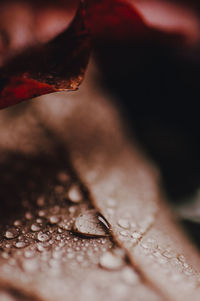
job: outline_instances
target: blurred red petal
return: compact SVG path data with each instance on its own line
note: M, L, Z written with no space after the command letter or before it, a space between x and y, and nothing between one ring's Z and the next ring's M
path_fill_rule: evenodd
M85 12L83 6L81 5L74 20L67 30L53 40L46 44L33 49L27 50L13 59L7 64L0 69L0 108L2 108L19 103L24 100L44 94L64 90L76 90L83 78L84 73L88 60L90 48L90 42L87 28L85 26L84 18Z

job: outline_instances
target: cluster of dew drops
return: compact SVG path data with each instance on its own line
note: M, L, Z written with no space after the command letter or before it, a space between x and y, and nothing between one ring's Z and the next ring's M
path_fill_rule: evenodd
M15 258L17 257L16 263L22 257L22 268L29 272L38 271L38 261L34 259L42 253L42 259L47 261L54 269L57 268L66 261L73 260L80 266L85 267L92 263L97 264L103 269L110 270L118 270L123 268L125 280L130 283L135 282L138 276L129 268L124 268L127 265L124 252L114 244L110 238L110 226L103 216L98 213L84 197L80 185L76 182L72 183L69 175L65 172L59 172L57 175L58 184L53 188L54 202L49 205L46 197L42 195L36 198L36 202L37 208L36 212L26 211L23 217L15 221L7 227L0 239L1 256L5 261L9 261L11 265L15 265Z

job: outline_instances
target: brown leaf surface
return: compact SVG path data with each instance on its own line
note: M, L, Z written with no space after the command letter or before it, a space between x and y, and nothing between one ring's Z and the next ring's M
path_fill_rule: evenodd
M66 300L66 295L69 300L165 300L199 300L199 254L185 238L167 206L163 204L164 196L160 193L158 172L143 155L135 142L131 142L125 133L117 110L111 103L111 96L105 94L92 82L92 78L96 78L96 73L90 70L84 83L77 93L62 93L43 97L38 101L30 101L30 105L24 104L1 112L0 125L0 138L1 160L0 164L1 194L0 271L0 297L7 295L15 300ZM71 232L73 223L82 211L84 213L91 208L95 208L107 219L111 226L111 237L90 238ZM119 250L118 255L124 264L116 269L109 269L102 265L101 257L111 250ZM69 191L74 184L79 187L81 193L80 202L76 203L70 202ZM7 238L10 234L5 231L12 232L14 237Z

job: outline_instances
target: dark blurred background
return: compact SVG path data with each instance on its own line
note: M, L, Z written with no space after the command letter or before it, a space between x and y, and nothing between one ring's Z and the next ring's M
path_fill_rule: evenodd
M124 41L120 44L111 42L107 40L96 42L98 46L96 53L97 60L102 71L102 80L107 89L112 92L127 124L130 135L137 138L143 149L153 160L159 166L162 176L164 190L171 204L176 207L194 200L200 185L200 152L199 109L200 87L199 79L200 67L200 44L198 39L193 43L187 43L182 34L177 31L161 31L154 28L142 37L136 36L128 41ZM181 222L194 240L200 247L200 224L184 218ZM196 17L198 21L199 5L196 1L186 2L171 1L171 3L182 4L189 4L188 9L195 8Z

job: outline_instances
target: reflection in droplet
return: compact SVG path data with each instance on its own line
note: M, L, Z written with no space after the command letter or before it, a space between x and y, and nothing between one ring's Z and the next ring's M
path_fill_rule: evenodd
M106 227L107 231L110 231L110 226L107 220L100 214L98 214L98 216L97 216L99 221Z
M87 236L94 237L98 237L107 236L107 227L104 226L109 224L105 221L105 223L103 223L104 218L103 217L98 215L97 211L93 209L89 210L87 210L79 215L76 219L73 227L74 232ZM100 216L100 220L99 218Z
M19 234L17 230L14 228L10 228L4 233L4 237L8 239L12 239L16 238Z
M124 266L125 263L124 258L117 253L108 251L109 252L104 253L101 257L99 263L101 267L110 270L116 270Z

